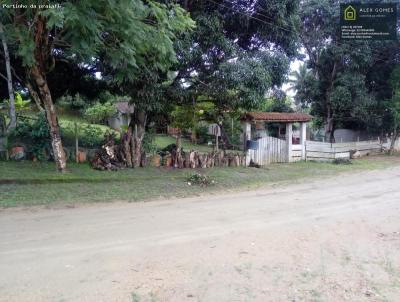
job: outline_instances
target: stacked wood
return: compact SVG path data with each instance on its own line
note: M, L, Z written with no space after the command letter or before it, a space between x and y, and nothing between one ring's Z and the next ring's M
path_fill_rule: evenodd
M216 151L205 153L201 153L195 150L187 152L173 150L164 157L164 166L178 168L189 168L193 169L200 168L225 167L239 167L245 165L245 155L238 153L227 153L223 151Z
M149 165L153 167L160 167L161 165L161 156L158 154L156 154L152 156L149 159Z
M178 168L184 168L184 160L185 156L183 151L179 148L172 150L171 154L172 158L172 161L173 167Z
M206 153L201 153L195 150L191 150L185 153L182 149L175 147L169 151L165 151L162 162L165 167L171 167L180 169L185 168L195 169L200 168L225 167L238 167L245 164L245 155L238 153L227 153L224 151L214 151ZM132 154L132 149L130 145L132 141L129 137L129 132L128 134L123 136L120 145L115 145L114 137L110 135L107 139L107 142L98 150L94 154L93 158L90 162L93 168L101 170L117 170L122 168L135 166ZM139 164L142 168L148 164L152 166L159 167L161 164L161 155L150 156L148 162L146 155L142 152Z
M126 166L126 161L123 150L121 146L115 145L114 137L109 136L107 141L95 154L91 161L91 165L94 169L103 170L117 170L122 168Z

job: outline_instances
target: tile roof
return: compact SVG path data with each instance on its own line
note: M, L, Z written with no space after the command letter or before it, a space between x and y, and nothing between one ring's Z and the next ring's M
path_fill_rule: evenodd
M271 112L247 112L242 118L242 120L258 121L275 122L307 122L311 121L312 117L312 116L306 113L293 113Z

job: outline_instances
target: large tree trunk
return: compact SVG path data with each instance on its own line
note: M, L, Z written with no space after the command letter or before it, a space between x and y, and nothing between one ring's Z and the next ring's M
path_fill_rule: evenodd
M57 117L56 109L51 96L50 90L47 83L46 74L47 72L51 71L54 66L54 59L52 55L52 48L49 42L49 33L46 24L46 18L40 15L39 14L34 25L34 40L35 46L34 53L35 63L27 69L28 78L31 82L31 87L34 92L36 92L45 110L46 116L50 130L51 142L54 159L58 171L63 172L66 168L66 159L61 139L59 123Z
M184 160L182 156L182 147L181 140L182 134L181 136L181 132L180 128L178 134L177 132L176 143L176 149L172 154L174 167L177 168L183 168Z
M3 47L6 66L6 70L7 82L9 97L9 115L10 121L7 127L7 133L11 130L16 128L16 117L15 102L13 84L11 70L10 57L7 44L3 26L3 25L0 21L0 39L1 37Z
M145 129L146 121L147 117L145 112L143 111L136 111L134 115L134 122L135 126L134 133L134 144L133 161L134 167L139 167L141 164L143 151L142 144L145 133Z
M126 132L123 136L122 140L122 144L124 155L126 162L127 167L133 168L132 153L132 149L131 151L132 143L132 134L133 132L132 125L130 124L127 131Z
M325 123L325 140L331 143L333 143L335 142L334 133L334 120L332 112L330 106L328 106L327 113L327 115Z
M38 94L41 100L44 105L46 116L50 129L51 143L53 151L54 157L55 162L58 170L61 172L65 171L66 167L66 160L64 151L61 139L60 130L55 107L53 102L47 82L43 73L39 70L38 66L34 65L31 69L31 77L35 82L38 88Z

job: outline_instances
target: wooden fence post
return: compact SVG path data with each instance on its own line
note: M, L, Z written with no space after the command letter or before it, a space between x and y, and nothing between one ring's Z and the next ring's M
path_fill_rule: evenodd
M306 160L306 145L305 147L306 141L306 131L307 123L303 123L305 122L301 123L300 124L300 135L301 153L301 158L302 160Z
M292 135L293 137L292 128L292 123L287 123L286 126L286 133L287 151L287 162L291 162L292 160Z

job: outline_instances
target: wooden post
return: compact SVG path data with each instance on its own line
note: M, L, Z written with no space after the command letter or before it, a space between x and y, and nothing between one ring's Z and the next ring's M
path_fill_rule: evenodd
M246 147L246 142L251 139L251 125L249 121L245 121L242 123L243 135L243 150L245 153L245 166L248 166L250 163L250 150L247 150Z
M244 147L244 151L246 151L246 142L251 139L251 126L250 122L246 121L242 123L243 129L243 135Z
M303 123L305 122L301 123L300 124L300 135L301 153L301 158L302 160L306 160L306 131L307 123Z
M292 128L292 123L287 123L286 126L286 133L287 151L287 162L291 162L292 160L292 135L293 137Z
M76 163L79 163L79 140L78 136L79 138L78 127L77 122L74 123L75 129L75 155Z

